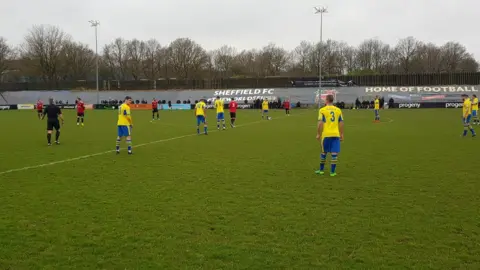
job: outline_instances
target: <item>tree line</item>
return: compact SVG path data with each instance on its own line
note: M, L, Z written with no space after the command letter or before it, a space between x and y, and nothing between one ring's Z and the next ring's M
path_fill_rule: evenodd
M157 39L143 40L118 38L99 49L99 75L102 80L154 80L162 78L193 79L202 79L283 76L307 77L318 76L321 58L323 76L393 74L447 73L478 72L479 64L463 45L454 41L439 45L423 42L411 37L406 37L393 46L376 39L367 39L357 46L352 46L342 41L328 40L321 44L317 42L303 41L293 50L289 51L275 44L271 43L259 49L239 50L232 46L226 45L214 50L207 50L190 38L179 38L163 46ZM76 41L59 27L47 25L37 25L28 30L23 43L16 46L10 46L5 38L0 37L0 72L2 81L17 82L23 80L40 80L52 86L62 81L95 80L96 54L88 45Z

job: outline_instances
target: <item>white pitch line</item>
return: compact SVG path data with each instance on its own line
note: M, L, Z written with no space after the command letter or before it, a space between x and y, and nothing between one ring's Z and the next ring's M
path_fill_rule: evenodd
M8 174L10 173L23 171L45 167L56 165L84 159L111 153L116 151L114 150L107 151L86 155L81 156L47 163L19 168L7 170L7 171L0 172L0 175ZM135 145L135 148L155 144L161 143L194 136L199 136L196 132L195 134L190 134L164 139L153 141L146 143ZM257 121L239 125L235 128L266 122L266 120L260 120L262 121ZM275 119L286 118L286 116L282 116L284 117L272 118L273 121ZM208 133L216 132L219 130L213 130ZM296 114L297 116L305 113L300 114Z

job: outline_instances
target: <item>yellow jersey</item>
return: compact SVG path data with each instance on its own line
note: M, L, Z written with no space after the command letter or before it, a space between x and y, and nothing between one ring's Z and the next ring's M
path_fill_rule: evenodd
M195 115L198 116L205 116L205 112L204 111L206 108L206 104L202 101L198 102L195 106Z
M380 108L380 100L379 99L375 99L374 104L374 108L375 110L379 110Z
M479 108L478 105L479 107L478 102L479 102L478 98L474 98L472 104L472 110L477 110L477 112Z
M269 102L267 101L263 101L262 104L262 110L269 110Z
M471 115L472 111L472 103L470 99L468 98L467 97L464 101L463 106L463 116L466 117L469 115Z
M132 122L130 106L124 103L120 105L118 111L118 118L117 125L120 126L128 126L132 125Z
M343 121L343 117L341 109L340 109L335 106L331 105L327 105L319 110L319 113L318 120L323 122L324 124L322 136L322 138L329 137L340 137L339 125L340 124L338 123Z
M215 105L214 105L216 109L217 114L220 113L224 113L224 101L220 99L218 99L215 101Z

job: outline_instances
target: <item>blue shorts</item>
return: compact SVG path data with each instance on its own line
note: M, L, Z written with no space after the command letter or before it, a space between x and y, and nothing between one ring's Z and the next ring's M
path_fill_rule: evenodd
M219 120L223 120L224 118L224 114L222 111L221 113L217 113L217 119Z
M263 113L268 113L270 111L268 110L263 110Z
M338 137L327 137L322 139L322 152L327 153L339 153L340 151L340 138Z
M469 124L471 120L472 115L468 115L465 119L464 117L463 120L464 124Z
M379 116L379 110L375 109L374 112L375 110L375 115L378 116Z
M118 137L126 137L130 136L131 132L130 127L128 126L118 126Z
M472 115L473 117L477 117L478 113L478 110L472 110Z
M202 115L197 115L197 125L199 125L203 123L204 125L205 123L205 117Z

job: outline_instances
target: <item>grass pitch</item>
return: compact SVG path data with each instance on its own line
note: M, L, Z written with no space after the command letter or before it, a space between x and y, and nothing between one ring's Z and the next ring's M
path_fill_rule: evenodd
M0 151L0 269L327 269L386 269L480 269L480 210L479 139L461 138L460 110L387 110L381 112L383 123L373 125L373 111L345 111L345 139L339 159L337 177L314 175L319 162L319 144L315 141L317 112L312 110L293 110L291 117L285 117L282 111L272 111L272 121L261 121L259 111L239 111L238 128L217 132L213 122L214 112L209 112L211 135L195 136L195 121L192 111L161 112L161 120L152 124L150 112L133 111L133 156L128 156L125 150L117 157L114 152L116 132L116 111L87 111L85 128L75 126L75 112L65 110L66 124L62 129L61 146L46 147L45 122L38 120L34 111L1 111L0 118L3 127Z

